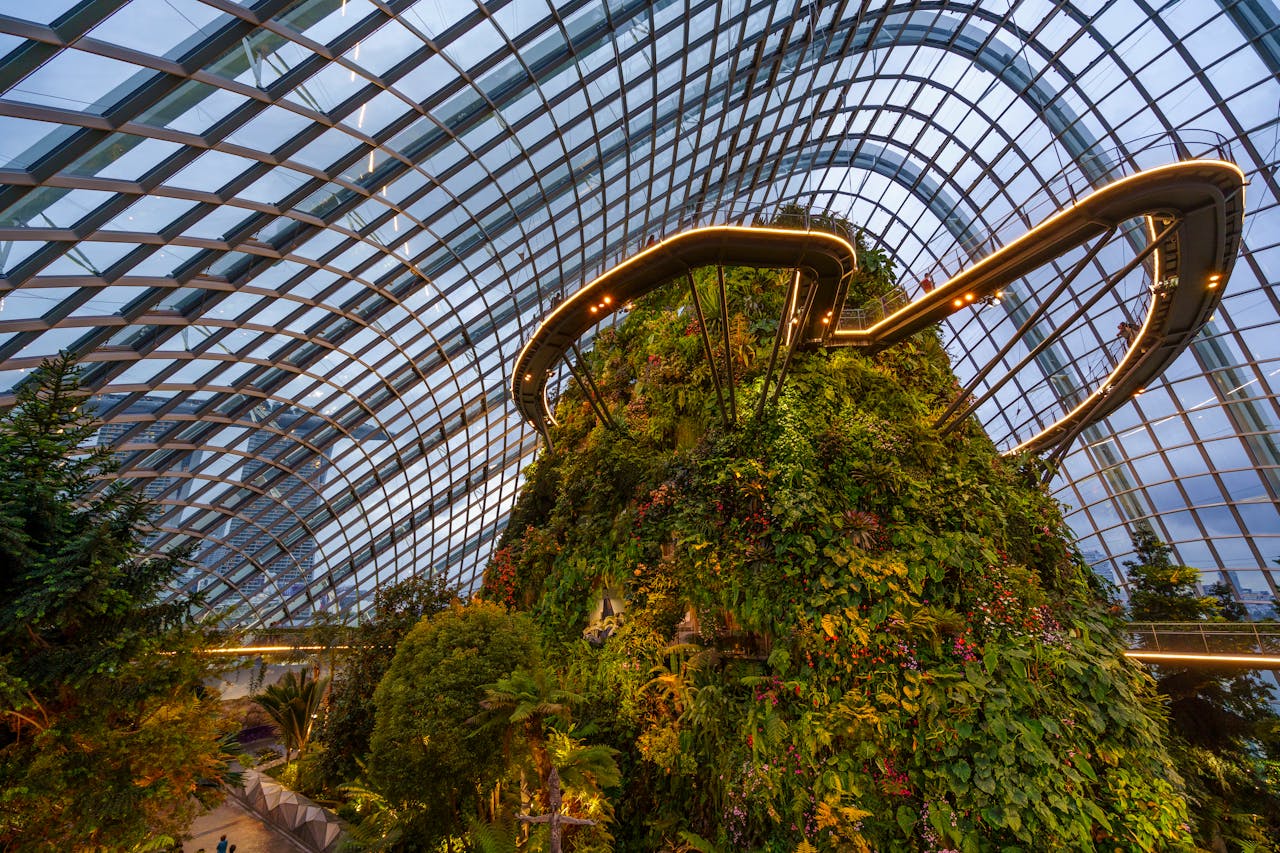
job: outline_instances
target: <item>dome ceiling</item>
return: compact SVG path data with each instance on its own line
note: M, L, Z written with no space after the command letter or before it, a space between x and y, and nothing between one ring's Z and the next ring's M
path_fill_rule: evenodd
M1149 519L1185 562L1225 576L1248 603L1276 594L1271 562L1280 556L1280 415L1277 410L1280 231L1276 163L1280 140L1280 23L1268 0L1098 3L568 2L117 0L0 1L0 395L49 355L66 348L82 358L105 425L99 436L163 506L155 546L200 540L199 564L182 580L229 620L247 625L304 624L317 612L359 612L377 585L432 571L472 585L501 529L537 440L510 403L509 368L526 339L562 297L654 236L790 202L851 219L892 254L907 289L969 261L1091 188L1146 166L1225 149L1249 177L1243 251L1218 314L1161 381L1079 439L1054 483L1088 560L1118 582L1132 524ZM1014 433L1032 408L1061 406L1084 353L1104 353L1130 309L1123 299L1100 302L1072 338L978 412L996 437ZM946 327L962 378L981 366L982 343L1028 314L1039 291L1081 258L1069 256L1016 287L1004 303ZM1085 264L1114 270L1110 247Z

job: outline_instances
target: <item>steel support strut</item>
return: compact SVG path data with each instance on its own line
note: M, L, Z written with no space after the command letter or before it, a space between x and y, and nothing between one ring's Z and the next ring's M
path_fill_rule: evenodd
M691 292L701 336L708 361L723 421L727 429L731 425L728 410L725 403L724 395L705 319L696 285L691 271L687 271L686 276Z
M979 397L974 400L940 429L941 434L951 433L954 429L1009 381L1019 371L1062 335L1063 331L1080 318L1124 277L1146 259L1182 222L1179 218L1172 222L1129 262L1105 281L1102 287L1065 320L1059 324L1016 365L1005 373L1003 378L991 386Z
M574 344L571 348L577 362L577 366L566 358L566 362L572 376L577 383L584 396L603 425L610 429L619 430L618 425L609 414L604 404L604 400L587 367L578 346Z
M737 419L735 384L733 370L733 361L730 346L730 336L727 291L723 265L718 264L716 268L717 272L720 300L720 312L723 330L724 356L726 364L726 378L728 389L731 421L732 425L737 426Z

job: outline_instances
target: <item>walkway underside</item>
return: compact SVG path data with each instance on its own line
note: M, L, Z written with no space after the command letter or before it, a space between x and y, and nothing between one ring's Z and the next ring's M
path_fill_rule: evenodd
M813 302L836 307L836 317L845 297L849 277L856 269L856 251L846 240L827 232L739 226L713 226L683 232L658 242L598 277L560 304L536 331L517 358L512 380L513 401L527 420L543 431L552 420L545 394L548 377L557 363L568 355L579 339L589 330L633 300L697 268L711 266L738 266L799 270L806 281L818 284ZM805 326L806 336L812 336L820 318L815 314Z
M1092 394L1065 416L1008 452L1039 452L1075 437L1084 427L1107 416L1164 371L1187 346L1217 308L1239 250L1244 208L1244 175L1235 164L1213 160L1190 160L1140 172L1099 189L1078 203L1055 214L1014 241L948 280L945 284L864 330L838 330L829 345L851 345L876 350L892 345L970 305L974 300L991 296L1072 249L1088 244L1136 217L1147 217L1149 238L1157 241L1150 266L1154 271L1150 307L1139 332L1111 374Z
M544 433L553 421L545 395L548 379L557 363L573 351L582 335L628 303L701 266L746 266L796 269L786 310L794 325L785 342L788 348L855 346L874 352L894 344L998 292L1075 248L1106 239L1128 221L1144 217L1150 245L1106 282L1114 288L1132 268L1145 261L1153 279L1148 313L1119 363L1092 393L1058 420L1007 453L1036 452L1067 445L1087 426L1105 417L1152 381L1182 352L1216 309L1239 250L1244 206L1242 172L1234 164L1217 160L1189 160L1143 171L1110 184L1051 217L925 295L863 329L838 328L850 279L857 266L853 246L831 233L763 227L719 226L691 230L661 241L600 276L565 301L543 322L518 357L512 379L512 395L521 413ZM952 415L967 416L974 407L962 408L969 388L938 423Z

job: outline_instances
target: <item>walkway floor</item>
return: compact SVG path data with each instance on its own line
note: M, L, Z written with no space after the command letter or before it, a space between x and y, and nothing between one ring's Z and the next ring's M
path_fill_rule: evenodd
M239 803L235 798L228 796L221 805L196 819L188 831L194 836L182 846L184 853L197 853L202 849L207 853L215 853L220 836L226 835L229 843L236 845L236 853L310 853L307 848L266 823Z

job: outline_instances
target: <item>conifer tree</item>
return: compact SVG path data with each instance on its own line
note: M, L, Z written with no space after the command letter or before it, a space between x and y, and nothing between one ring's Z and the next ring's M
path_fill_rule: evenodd
M137 491L119 480L104 487L100 479L115 468L109 448L88 446L96 427L73 361L65 356L45 362L16 392L14 404L0 418L0 849L125 849L164 834L173 838L184 832L201 800L208 801L216 789L205 784L228 771L216 699L201 687L208 667L195 653L203 638L191 621L189 600L162 600L161 594L184 564L187 552L148 555L144 546L152 505Z
M1188 795L1196 804L1197 840L1209 850L1274 849L1274 839L1280 838L1280 794L1269 779L1280 773L1280 719L1270 705L1272 689L1251 672L1234 669L1162 666L1154 668L1159 691L1168 699L1173 753L1188 784ZM1241 621L1248 615L1223 582L1215 583L1201 596L1194 591L1200 570L1173 563L1172 549L1149 528L1140 528L1132 537L1138 559L1125 562L1131 585L1130 615L1137 622Z
M1199 569L1173 563L1170 547L1160 540L1150 527L1142 526L1131 535L1137 559L1124 562L1129 579L1129 598L1131 616L1136 621L1161 622L1191 622L1203 620L1218 615L1219 603L1214 595L1197 595L1195 587L1200 577Z

